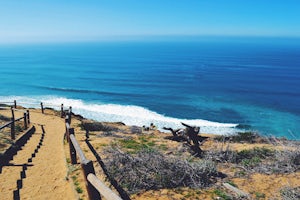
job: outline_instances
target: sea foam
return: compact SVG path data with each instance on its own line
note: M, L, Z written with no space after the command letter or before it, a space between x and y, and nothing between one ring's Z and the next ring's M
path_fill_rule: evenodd
M40 108L40 102L43 102L45 108L46 107L55 108L53 109L59 110L62 103L67 107L72 106L72 111L77 114L79 114L86 118L88 118L100 121L113 122L122 122L127 125L148 126L152 123L158 127L161 131L163 127L182 128L181 122L194 126L200 126L203 133L222 134L231 134L237 131L236 127L237 124L222 123L209 121L201 119L182 119L166 116L150 110L146 108L138 106L132 105L105 104L99 103L91 103L76 99L70 99L61 97L49 96L21 97L22 96L12 96L8 97L0 97L2 99L1 101L9 102L13 102L13 100L17 100L17 104L25 107L29 107Z

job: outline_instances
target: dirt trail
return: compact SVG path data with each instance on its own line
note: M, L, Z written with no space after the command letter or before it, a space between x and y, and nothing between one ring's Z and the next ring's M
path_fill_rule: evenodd
M36 127L36 131L30 139L14 157L9 166L4 166L0 175L0 200L13 199L15 192L15 196L20 196L20 199L54 199L56 200L63 199L61 200L76 199L70 182L66 180L67 174L67 169L64 151L63 141L63 137L65 130L64 120L56 116L52 115L42 114L36 111L32 111L30 114L31 122ZM10 116L10 112L1 111L1 114ZM26 172L22 174L25 178L21 179L21 171ZM44 135L41 126L39 125L43 125L45 131ZM38 149L39 142L42 141L42 145ZM27 169L24 171L24 164L27 164ZM37 150L38 151L34 157L31 156ZM28 161L32 157L32 162Z

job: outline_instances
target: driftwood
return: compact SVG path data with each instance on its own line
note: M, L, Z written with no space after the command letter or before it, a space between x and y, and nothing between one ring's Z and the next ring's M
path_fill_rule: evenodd
M186 127L186 130L185 131L189 144L191 144L191 140L193 141L193 145L195 146L199 146L199 140L198 136L200 129L200 127L192 126L188 125L184 123L180 123Z
M170 130L173 135L173 137L168 138L179 142L183 141L187 141L190 146L191 150L197 155L200 156L202 152L201 148L199 147L201 143L202 142L208 138L209 137L203 137L199 135L200 127L192 126L191 126L184 123L181 124L187 128L183 129L175 129L175 130L171 128L163 127L164 130ZM191 142L192 140L192 144Z
M175 129L175 130L171 128L169 128L163 127L164 130L168 130L171 131L171 132L175 138L177 136L182 136L184 134L184 130L180 129Z
M173 137L174 135L173 140L180 141L186 141L191 145L192 145L191 142L192 141L194 146L199 146L201 142L209 138L198 135L200 130L200 127L192 126L182 123L186 128L184 129L175 129L164 127L162 129L171 131Z

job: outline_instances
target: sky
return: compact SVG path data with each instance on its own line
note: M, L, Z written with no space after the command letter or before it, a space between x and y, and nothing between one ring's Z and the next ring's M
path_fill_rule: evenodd
M185 37L192 36L254 36L277 37L300 37L300 0L147 0L59 0L0 0L0 42L33 42L70 41L107 40L114 38L121 38L158 37L181 36Z

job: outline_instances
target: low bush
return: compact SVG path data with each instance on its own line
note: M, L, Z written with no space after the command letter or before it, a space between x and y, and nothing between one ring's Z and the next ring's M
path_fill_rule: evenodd
M215 140L223 142L227 141L240 143L241 142L254 143L258 141L264 141L262 137L257 133L253 132L238 132L238 133L231 135L226 135L228 136L222 135L215 137Z
M286 188L281 189L280 193L283 200L299 200L300 198L300 187L293 188L289 187L284 187Z
M82 129L90 131L106 131L104 132L111 131L118 131L118 129L114 127L105 125L103 123L99 122L85 122L83 121L80 126L81 126Z
M247 150L243 150L237 153L237 161L238 163L246 159L254 159L252 158L264 159L269 157L274 156L275 152L275 151L268 148L263 147L261 148L255 147L255 148Z
M136 139L122 139L118 142L122 148L126 149L129 153L137 153L137 152L142 150L143 149L151 149L156 145L154 141L151 140L151 137L141 136Z
M119 182L122 187L127 189L127 192L134 193L144 189L146 190L166 188L189 187L201 188L209 185L212 181L212 177L217 175L215 163L210 160L205 160L194 162L189 162L185 160L182 160L176 157L169 157L153 149L142 149L134 155L122 152L122 151L116 148L107 148L106 150L107 158L105 162L110 174Z

